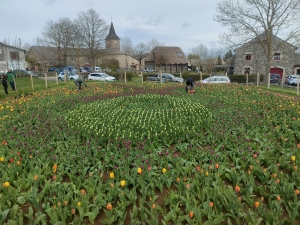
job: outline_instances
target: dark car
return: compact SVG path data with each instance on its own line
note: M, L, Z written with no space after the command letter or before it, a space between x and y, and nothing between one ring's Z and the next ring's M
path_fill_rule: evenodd
M18 69L17 69L13 70L13 71L17 77L31 76L30 75L30 73L26 70Z
M276 83L280 84L281 82L281 78L279 74L271 74L270 77L270 83Z
M84 67L84 68L86 71L91 73L92 71L93 73L92 68L88 67Z

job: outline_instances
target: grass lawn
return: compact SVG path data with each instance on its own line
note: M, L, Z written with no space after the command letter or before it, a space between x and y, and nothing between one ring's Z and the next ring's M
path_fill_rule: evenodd
M223 85L197 85L195 94L186 94L185 84L140 82L141 77L137 77L131 82L87 82L88 86L81 91L76 91L74 82L48 82L48 89L41 79L34 80L34 90L31 89L30 79L17 79L18 91L7 96L1 95L0 112L1 123L0 128L1 143L0 148L0 224L182 224L300 224L300 175L299 171L300 145L300 105L294 95L276 90L235 84Z

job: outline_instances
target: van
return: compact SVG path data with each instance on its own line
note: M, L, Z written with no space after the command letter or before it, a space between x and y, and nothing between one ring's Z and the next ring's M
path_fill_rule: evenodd
M95 72L102 72L102 71L101 67L99 67L95 66L94 68Z

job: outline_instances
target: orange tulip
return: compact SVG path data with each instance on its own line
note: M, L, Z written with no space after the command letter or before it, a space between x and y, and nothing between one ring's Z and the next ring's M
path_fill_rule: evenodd
M192 218L194 217L194 212L190 211L192 212L189 212L189 217Z
M217 162L215 165L216 170L217 169L219 168L219 164Z
M85 190L83 189L81 189L81 194L84 195L85 194Z
M153 203L151 207L153 208L151 209L154 209L156 208L156 205L154 204Z
M215 205L214 204L213 202L210 202L209 205L211 208Z
M300 193L300 192L297 188L295 191L296 196L297 195L299 195Z
M236 192L240 192L240 188L237 184L237 186L235 186L235 190Z
M279 202L281 200L280 196L277 196L276 198Z
M257 201L254 202L254 207L257 208L258 208L260 203Z
M109 210L112 210L112 204L110 203L108 203L106 207L108 211Z
M57 169L58 165L57 167L57 164L54 164L53 167L53 173L56 173Z
M176 179L177 182L180 182L180 178L178 176Z

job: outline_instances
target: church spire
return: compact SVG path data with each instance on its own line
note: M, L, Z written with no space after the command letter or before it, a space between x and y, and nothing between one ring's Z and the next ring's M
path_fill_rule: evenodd
M114 28L112 21L111 23L109 33L105 40L120 40L120 39L117 35Z

